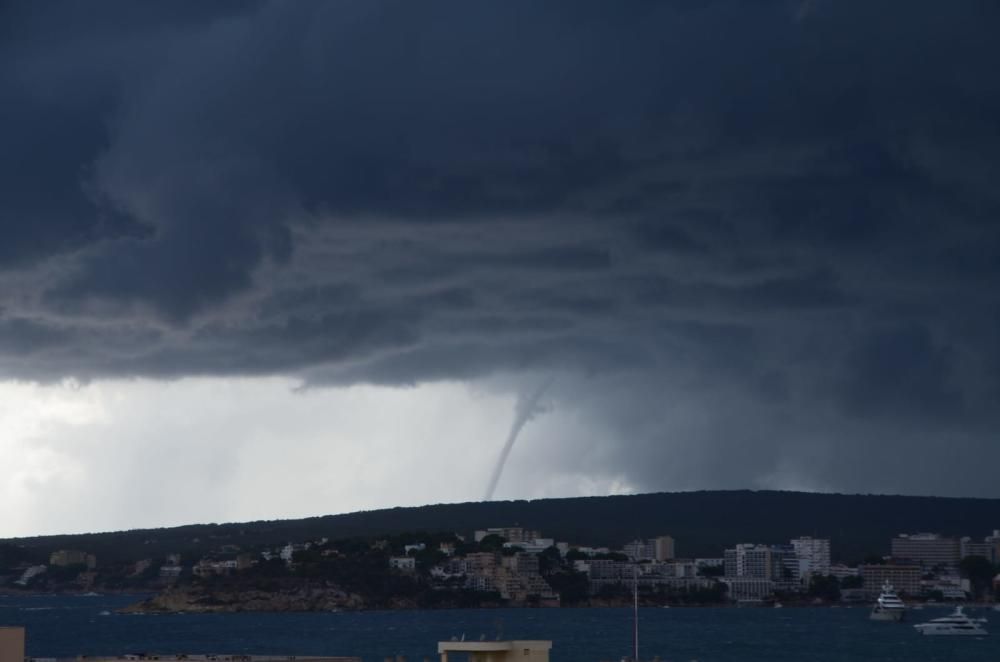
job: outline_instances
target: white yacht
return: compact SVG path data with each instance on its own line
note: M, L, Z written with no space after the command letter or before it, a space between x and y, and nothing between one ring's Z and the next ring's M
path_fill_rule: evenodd
M871 620L886 621L893 621L897 622L904 619L906 608L904 604L895 592L892 586L889 582L885 582L870 615Z
M961 606L958 606L953 614L945 617L934 619L926 623L913 625L923 635L951 635L982 636L989 635L983 626L987 619L972 619L964 614Z

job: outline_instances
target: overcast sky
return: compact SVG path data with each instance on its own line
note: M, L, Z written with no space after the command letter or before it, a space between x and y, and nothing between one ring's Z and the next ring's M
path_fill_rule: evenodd
M376 507L481 499L514 417L527 397L552 380L510 454L497 499L739 487L1000 497L1000 39L1000 6L993 2L674 1L660 2L162 2L50 0L0 4L0 536L325 514Z

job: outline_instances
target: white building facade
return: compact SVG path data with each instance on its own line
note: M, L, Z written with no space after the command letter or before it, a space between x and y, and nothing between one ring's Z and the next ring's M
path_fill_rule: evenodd
M794 551L798 568L798 575L804 582L808 582L810 577L814 575L820 575L825 576L830 574L831 563L830 554L830 540L826 539L807 537L801 537L791 540L791 545Z

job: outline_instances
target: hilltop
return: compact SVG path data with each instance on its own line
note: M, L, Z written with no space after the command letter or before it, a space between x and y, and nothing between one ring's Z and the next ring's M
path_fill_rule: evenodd
M723 549L738 542L778 543L802 535L831 538L833 558L852 562L873 554L888 554L891 537L901 532L932 531L955 536L981 536L1000 526L1000 499L827 494L795 492L738 490L734 491L704 491L613 496L460 503L395 508L298 519L219 524L197 524L177 527L69 535L43 536L0 540L0 545L16 546L25 556L42 559L56 549L84 549L105 561L124 561L175 553L197 556L228 544L245 548L327 537L333 539L394 535L410 531L446 531L467 535L480 527L517 525L542 531L544 535L575 544L618 546L633 538L670 534L677 542L677 554L686 557L721 556Z

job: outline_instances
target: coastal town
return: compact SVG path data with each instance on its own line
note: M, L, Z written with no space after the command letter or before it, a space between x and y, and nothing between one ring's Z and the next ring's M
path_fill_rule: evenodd
M1000 530L980 538L947 536L930 533L900 534L887 541L888 554L849 561L831 555L831 539L804 536L773 544L735 543L715 557L686 558L681 544L668 534L623 542L618 548L588 546L559 541L522 526L481 528L468 535L453 533L414 533L368 539L314 539L252 550L228 543L197 557L177 553L109 563L84 549L54 549L43 563L19 558L16 546L0 546L0 588L7 592L112 592L154 594L135 608L149 611L298 610L488 606L604 606L628 603L635 592L643 605L829 605L872 601L887 582L907 601L996 601L1000 593Z

